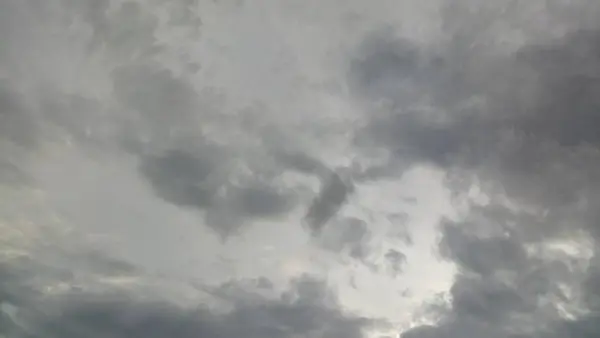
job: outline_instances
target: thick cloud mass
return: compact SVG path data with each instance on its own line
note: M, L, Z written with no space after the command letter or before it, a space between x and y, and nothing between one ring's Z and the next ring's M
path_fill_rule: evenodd
M0 333L13 337L98 337L106 335L113 337L145 336L150 337L234 337L247 334L252 337L292 337L297 335L315 337L360 337L362 329L367 329L375 323L371 320L351 315L341 310L336 297L330 291L325 283L308 276L300 277L291 281L290 287L279 294L272 289L272 283L264 278L252 281L232 281L216 287L205 288L208 295L222 306L218 308L204 306L189 308L161 300L149 300L137 291L121 288L110 291L103 290L94 292L90 289L73 288L54 295L43 294L39 280L74 281L76 275L67 268L60 269L47 267L29 259L18 259L1 266L2 277L1 314L2 325ZM95 253L78 258L85 263L82 270L91 270L97 273L122 275L124 271L135 274L127 264L102 257Z
M370 320L346 314L339 309L337 301L329 292L325 284L308 276L293 280L290 289L275 297L267 297L257 292L266 285L264 279L255 283L231 282L208 292L231 309L218 310L202 307L189 309L162 301L145 300L134 293L122 290L116 293L69 292L56 297L26 296L28 281L32 279L30 266L19 272L9 266L4 271L2 302L2 326L0 333L16 337L99 337L107 335L113 337L235 337L243 334L252 337L292 337L296 336L325 337L361 337L361 331L373 324ZM27 262L19 262L25 267ZM38 269L36 273L44 273Z
M367 93L367 100L386 98L392 103L387 113L373 118L364 132L373 137L361 136L358 140L374 140L376 145L389 149L397 156L437 165L446 169L454 180L463 180L462 184L454 186L458 198L469 198L464 186L477 185L487 196L485 202L470 200L471 205L462 220L446 221L442 228L440 248L444 256L457 264L460 270L450 291L448 307L435 326L413 328L403 337L576 337L598 335L597 329L592 326L595 308L587 300L597 298L597 291L585 286L594 269L596 245L591 248L591 266L586 268L583 252L588 245L581 239L590 236L597 241L598 151L597 132L600 55L597 51L600 35L596 29L581 29L575 23L564 35L526 44L505 56L491 55L475 46L462 52L469 61L452 59L453 49L440 51L423 48L421 53L435 55L423 58L426 66L420 66L413 47L397 48L406 42L390 40L383 52L381 45L350 74L356 78L358 91ZM406 90L396 85L403 82L416 83L427 98L414 97L406 99ZM451 85L444 77L450 74L452 79L451 89L438 84ZM480 43L473 31L471 44ZM465 15L466 25L474 19ZM424 103L431 106L425 110L421 107ZM435 65L437 72L427 71ZM439 60L433 65L426 60Z
M382 0L256 1L0 0L0 337L176 337L369 338L401 335L408 338L477 337L522 338L594 337L600 335L598 320L600 308L600 174L600 4L592 0L404 1Z

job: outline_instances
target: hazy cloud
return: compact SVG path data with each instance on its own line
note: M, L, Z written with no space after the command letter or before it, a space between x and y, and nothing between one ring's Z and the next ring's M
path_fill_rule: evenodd
M5 142L13 143L19 146L29 148L35 145L38 141L38 127L32 107L27 104L26 99L22 94L15 90L9 79L0 79L0 133Z
M367 263L371 250L369 243L372 238L372 234L366 221L354 218L345 218L336 222L332 222L331 226L323 230L321 234L320 242L326 249L347 255L352 258Z
M241 213L250 217L270 217L280 215L289 209L291 203L290 198L270 187L266 186L254 185L256 186L242 187L232 193L233 204Z
M192 86L184 79L175 77L169 70L147 65L131 65L116 69L113 73L114 90L116 95L127 109L132 109L136 112L135 117L136 129L127 131L149 141L164 142L187 136L191 127L196 132L201 132L195 122L199 121L193 117L195 113L199 117L203 112L197 104L198 95Z
M387 262L389 270L391 270L392 275L397 276L402 273L403 267L406 262L406 255L394 249L391 249L386 252L385 256L384 256Z

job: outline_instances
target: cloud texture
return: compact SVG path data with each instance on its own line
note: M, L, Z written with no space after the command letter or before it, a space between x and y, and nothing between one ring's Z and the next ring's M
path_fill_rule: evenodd
M597 337L600 299L599 227L600 165L600 27L596 24L600 6L588 0L478 1L245 1L15 0L0 3L0 210L0 333L7 337L293 337L388 337L425 338L458 337Z

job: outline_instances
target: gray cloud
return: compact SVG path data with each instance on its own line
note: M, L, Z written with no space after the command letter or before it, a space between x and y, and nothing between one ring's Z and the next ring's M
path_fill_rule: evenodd
M135 129L126 131L134 134L130 137L144 138L154 142L166 142L187 136L192 128L194 132L198 133L199 129L193 116L203 114L196 99L198 95L192 85L184 79L176 77L169 70L161 68L157 65L147 65L133 64L116 69L113 73L113 79L115 94L122 104L128 109L132 109L137 113L132 121Z
M599 36L596 31L575 30L562 38L544 43L529 44L504 59L472 54L469 62L479 62L489 69L502 69L504 74L486 79L475 73L465 73L459 68L460 79L454 85L482 96L485 102L466 109L458 103L470 101L470 96L450 91L455 97L445 108L440 118L409 108L395 110L381 120L374 120L372 126L380 135L381 144L414 161L432 163L468 180L475 178L492 201L484 206L473 205L465 222L445 222L440 248L445 257L457 263L460 272L450 292L449 310L435 326L421 327L406 332L403 337L461 337L466 336L519 337L592 336L596 329L590 324L594 316L581 315L573 320L563 319L559 307L586 308L574 295L581 294L583 298L596 298L597 290L583 288L583 284L591 270L578 266L575 258L564 252L552 255L532 252L531 247L542 247L550 241L573 239L579 229L596 238L595 206L598 200L597 156L598 142L593 131L597 124L596 101L598 88L596 81L600 60L596 51ZM445 104L446 89L435 88L435 80L430 88L431 96ZM532 208L527 212L508 208L501 198L517 203L517 207ZM459 196L464 196L465 190L456 190Z
M241 129L242 137L253 135L236 121L239 107L230 107L214 121L217 102L204 102L205 92L197 87L212 88L209 71L200 78L189 73L189 66L197 67L200 59L191 53L202 49L219 50L222 36L201 46L198 42L199 4L188 0L169 2L50 0L46 2L8 0L0 5L0 36L4 42L0 55L0 183L5 194L4 184L32 180L32 190L7 192L2 198L19 201L0 210L0 231L7 231L17 239L1 252L0 275L0 335L8 337L237 337L361 337L374 321L349 314L323 282L309 278L290 280L310 250L301 240L282 238L283 247L263 255L262 248L273 243L213 243L212 235L192 227L187 213L160 203L195 211L216 234L225 237L257 219L275 221L289 212L300 199L278 179L283 171L293 170L312 175L325 182L323 192L310 209L317 228L336 215L352 189L322 161L303 155L276 154L261 164L262 149L246 151L245 140L229 140L215 147L204 132L219 134ZM258 260L257 274L264 270L284 281L259 278L254 287L235 281L230 289L210 290L208 297L227 305L219 312L201 301L193 311L157 298L180 292L163 285L180 278L219 279L228 274L244 274L222 266L213 267L212 256L228 256L234 270L255 270L254 266L240 268L242 259ZM365 255L364 239L369 231L362 224L342 235L343 246L357 259ZM150 276L167 264L172 275ZM179 235L196 234L201 240L185 238L179 252ZM239 173L244 170L230 164L238 160L249 167L250 173ZM280 296L275 290L281 283L292 283ZM248 129L266 121L250 121ZM191 251L185 242L202 248ZM96 191L106 183L106 194ZM114 258L124 256L131 258L133 262ZM92 241L97 251L87 249Z
M165 201L184 208L191 208L206 212L205 223L222 237L226 238L241 228L241 226L257 218L272 219L283 215L293 207L294 199L291 192L279 189L274 186L256 179L240 184L232 184L224 154L216 147L207 145L194 151L171 149L159 154L142 156L139 168L141 175L146 178L156 194Z
M476 273L484 276L494 272L494 270L501 268L508 269L518 269L521 264L526 260L526 255L519 239L512 236L503 234L484 238L471 235L468 234L468 224L453 224L444 226L442 235L441 252L465 268Z
M348 197L353 191L353 187L350 182L345 182L338 173L332 173L331 176L322 183L322 187L318 195L313 201L308 210L305 219L310 229L313 234L318 234L329 219L337 213Z
M369 228L367 222L363 220L355 218L345 218L331 224L331 226L324 229L320 236L320 244L326 249L343 254L347 255L352 258L363 262L369 264L368 258L371 253L371 249L369 243L372 238L372 233Z
M406 255L399 251L394 249L388 250L384 256L387 262L389 268L393 276L397 276L401 274L404 266L406 262Z
M582 314L585 309L597 310L599 304L597 255L587 268L582 259L556 249L557 241L568 240L583 248L582 231L590 242L598 240L598 142L598 34L593 25L580 30L585 21L596 21L599 6L583 0L570 0L568 8L557 1L481 4L467 0L441 6L441 36L424 43L395 27L367 36L350 62L348 85L366 112L367 126L356 131L352 152L366 154L381 147L392 155L387 165L370 164L346 178L311 151L293 151L262 134L247 142L236 137L269 130L274 115L255 111L242 122L236 101L214 109L195 88L213 81L240 89L246 84L266 85L255 92L266 93L288 80L239 78L255 73L242 69L266 57L260 53L228 58L227 53L247 51L241 42L223 32L226 26L237 32L257 25L252 6L209 5L205 9L215 36L198 43L199 5L191 1L159 2L50 0L46 2L6 1L0 5L0 36L4 47L0 52L0 183L30 182L29 169L52 160L58 151L46 141L68 139L83 157L101 148L107 162L122 155L123 150L139 161L138 173L155 195L165 203L197 212L214 232L224 238L256 220L278 221L302 199L278 184L279 174L291 170L318 178L323 184L304 217L310 231L326 249L369 264L371 238L379 235L362 220L337 217L353 190L352 185L400 174L412 165L426 163L446 171L455 198L465 198L465 187L476 182L490 202L471 206L462 219L443 222L439 249L443 257L457 264L458 272L439 323L409 331L405 337L525 337L594 336L596 314ZM142 301L127 292L116 297L81 294L42 304L36 292L23 296L39 280L20 277L24 270L45 274L48 267L23 260L23 268L2 269L2 324L12 322L12 306L27 308L31 302L65 311L44 316L34 311L24 318L39 329L56 335L177 336L358 337L368 321L346 315L320 282L298 280L289 292L273 301L235 284L215 297L230 301L230 311L215 313L202 306L195 312L159 302ZM288 35L285 19L249 31L242 39L260 51L249 38L275 29L286 42L283 54L297 55L301 47L307 55L287 69L279 69L295 81L320 82L322 73L302 29ZM135 265L80 252L79 259L58 259L67 266L50 273L54 281L77 279L73 271L89 265L106 277L141 274ZM381 252L387 268L399 275L405 258L402 252L385 248ZM273 101L311 101L310 90L299 85L281 90L293 94ZM283 270L304 269L307 248L297 257L282 257ZM192 51L206 58L207 69L197 78L187 70L200 59ZM212 250L232 250L230 260L236 260L235 244L201 242ZM272 141L277 149L243 153L258 138L259 149ZM233 69L210 62L211 53L222 53ZM228 144L213 147L204 131L215 133ZM248 21L219 16L235 7ZM411 241L405 228L389 231L409 245ZM23 150L49 150L50 155L30 151L33 164L25 163ZM263 278L261 289L273 291L275 282ZM292 107L290 114L321 107L319 102L313 107ZM283 109L273 127L288 123ZM286 135L285 129L277 135L291 144L298 140ZM279 54L279 44L272 44L265 53ZM230 163L231 157L244 163L241 170ZM69 200L86 193L73 188ZM272 242L256 242L272 251ZM10 335L28 337L17 328ZM337 52L322 52L335 60ZM564 312L573 313L567 321ZM163 209L168 214L177 208Z
M233 205L244 214L250 217L268 217L280 215L286 211L288 211L291 204L290 198L282 193L275 191L272 187L256 185L254 186L242 187L233 193Z
M214 171L216 167L215 159L209 154L203 154L195 155L182 150L168 150L164 154L143 156L140 165L140 172L147 178L154 188L158 196L173 204L185 207L205 208L211 205L214 196L220 186L208 181L209 177Z
M119 290L91 293L86 291L72 292L42 297L32 296L26 282L34 271L39 279L47 280L49 269L42 270L25 265L23 272L15 274L19 266L7 266L5 277L14 276L13 281L3 280L2 291L9 293L12 297L1 296L2 310L0 319L5 325L0 328L0 332L15 337L97 337L101 336L122 337L140 336L151 337L236 337L242 335L253 337L363 337L363 330L376 324L372 321L346 313L340 309L336 298L323 282L309 277L302 277L292 281L291 287L277 297L266 297L257 291L269 286L270 282L262 278L253 284L233 281L212 289L206 289L220 302L227 306L223 309L209 308L202 305L194 309L184 308L165 300L152 300L133 291Z
M399 101L412 91L416 82L425 75L426 65L422 63L424 59L418 45L406 39L395 38L391 29L376 32L366 38L364 43L359 47L360 53L352 63L350 70L352 74L350 79L353 86L358 93L377 100L384 99Z
M160 49L155 36L155 31L158 25L157 18L144 12L143 8L139 3L127 1L121 4L115 12L109 15L108 11L110 2L106 1L99 1L96 3L83 3L84 11L81 12L93 29L93 35L89 43L90 51L93 52L103 47L109 47L108 51L113 58L120 59L134 58L153 53Z
M10 83L9 79L0 79L0 134L4 142L8 142L13 143L19 146L29 148L34 146L38 141L38 127L32 107L26 103L26 97L14 89L14 85Z
M323 176L327 174L330 174L331 170L325 166L322 162L304 153L287 149L272 149L273 157L277 159L282 165L293 170L305 173L312 175Z
M375 110L376 102L384 101L388 110L372 114L370 125L357 135L357 145L380 146L409 162L433 164L446 170L449 178L466 180L470 184L478 184L491 201L483 206L472 205L464 221L445 222L442 226L440 249L444 257L457 264L459 273L450 291L448 309L436 325L419 327L404 333L402 337L568 337L597 335L597 327L591 324L595 315L571 314L578 319L565 320L560 311L577 313L577 309L595 309L585 299L597 299L598 290L587 286L594 273L574 257L560 250L552 254L535 251L553 241L569 240L579 249L585 245L575 234L582 229L597 242L598 168L598 106L600 59L598 49L600 38L597 29L583 28L578 22L560 21L569 31L560 37L541 36L526 26L508 6L503 12L489 12L466 1L448 6L442 25L445 29L444 48L423 46L390 35L377 37L362 45L349 77L367 109ZM519 23L526 40L524 45L511 51L495 49L492 22ZM466 195L465 185L450 186L460 198ZM594 11L597 6L584 1L572 6ZM540 11L554 21L564 13ZM507 207L506 199L516 207Z

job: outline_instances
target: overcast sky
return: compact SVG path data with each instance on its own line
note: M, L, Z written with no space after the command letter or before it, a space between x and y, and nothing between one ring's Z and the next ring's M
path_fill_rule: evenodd
M597 337L600 333L600 225L600 26L600 2L593 0L251 0L0 0L0 336L10 338L123 338L128 337L172 338L530 338Z

